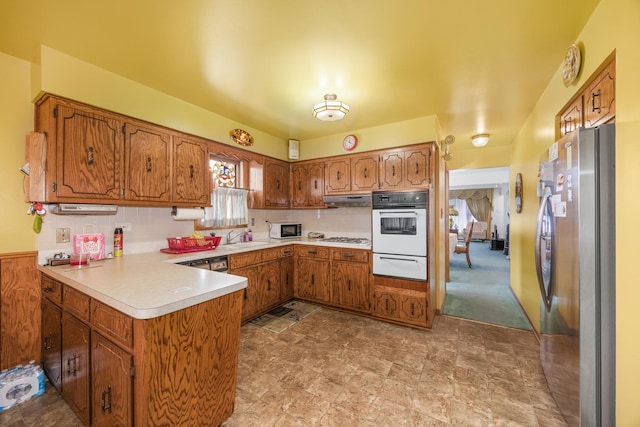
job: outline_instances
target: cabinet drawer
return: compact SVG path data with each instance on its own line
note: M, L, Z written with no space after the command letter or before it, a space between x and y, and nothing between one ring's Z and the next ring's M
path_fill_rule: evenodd
M287 246L283 248L280 248L280 257L286 257L293 256L294 251L292 246Z
M245 253L229 255L228 259L229 267L231 270L248 266L257 264L262 262L262 251L251 251Z
M41 286L42 296L59 305L62 303L62 284L59 282L43 274L41 281Z
M281 256L281 252L280 248L272 248L274 249L270 249L262 250L261 258L262 262L265 262L275 260L280 258Z
M339 260L357 262L361 262L365 263L369 261L369 253L368 251L349 249L332 249L332 260Z
M428 323L427 304L427 298L425 293L409 290L402 290L395 288L376 286L374 290L374 301L373 314L377 316L398 321L424 326Z
M69 312L75 315L82 320L89 321L90 307L90 297L70 287L66 286L63 289L63 295L64 309Z
M296 254L301 257L315 258L322 259L329 259L329 248L324 247L312 246L301 245L296 247Z
M118 342L128 347L132 347L133 343L133 319L126 315L96 300L91 300L92 322L93 327L97 330Z

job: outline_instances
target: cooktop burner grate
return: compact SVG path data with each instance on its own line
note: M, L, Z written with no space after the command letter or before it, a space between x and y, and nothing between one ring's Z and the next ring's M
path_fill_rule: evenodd
M331 237L327 238L319 239L320 241L329 242L343 243L356 244L370 244L370 240L366 238L346 237Z

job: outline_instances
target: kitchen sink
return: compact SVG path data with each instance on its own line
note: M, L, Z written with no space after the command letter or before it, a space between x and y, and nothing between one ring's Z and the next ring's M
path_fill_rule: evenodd
M251 241L249 242L242 242L223 245L220 246L216 249L220 250L229 249L229 250L236 249L246 248L258 246L266 245L269 243L267 242L255 241Z

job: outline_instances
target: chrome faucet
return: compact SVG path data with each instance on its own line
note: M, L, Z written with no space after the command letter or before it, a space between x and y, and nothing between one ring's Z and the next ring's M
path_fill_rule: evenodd
M232 236L232 234L234 231L233 229L229 231L226 236L226 244L230 244L232 241L234 239L240 236L245 232L243 231L241 231L237 233L238 234Z

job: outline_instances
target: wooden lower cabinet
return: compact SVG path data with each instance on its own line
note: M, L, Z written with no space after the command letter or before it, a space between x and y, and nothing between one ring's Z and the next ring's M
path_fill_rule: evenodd
M295 295L299 298L324 303L331 303L330 290L330 272L329 249L324 247L306 246L295 246L296 259L295 272L296 280Z
M380 286L374 287L374 301L373 314L386 319L422 326L426 326L428 321L427 310L427 297L424 292Z
M90 403L89 399L90 381L90 331L87 325L64 311L62 317L62 395L67 402L85 425L90 425Z
M371 271L369 263L369 251L346 249L340 249L332 248L331 281L332 294L331 299L332 303L338 306L367 313L371 311L371 305L370 282Z
M133 356L94 331L91 336L92 396L92 426L121 426L130 425L132 419L132 376Z
M246 267L230 270L229 273L247 278L247 286L243 291L242 321L248 320L256 316L259 310L258 297L258 268L253 266L251 267Z
M47 376L85 425L101 426L184 425L219 425L233 413L236 385L242 301L242 291L231 293L184 309L151 319L135 319L43 274L42 279L42 334L44 369ZM82 321L68 311L86 313L86 321ZM69 294L69 307L64 299ZM82 306L81 301L86 301L87 307Z

